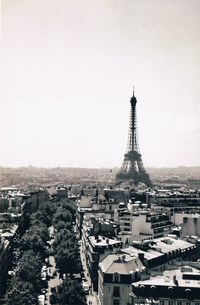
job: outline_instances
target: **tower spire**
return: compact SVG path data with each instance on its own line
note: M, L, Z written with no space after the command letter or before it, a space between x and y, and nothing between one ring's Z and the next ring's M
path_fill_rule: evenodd
M133 182L134 185L138 185L139 182L142 182L148 186L152 185L150 178L144 167L139 149L139 146L137 132L136 110L136 106L137 100L134 91L134 86L133 88L133 95L130 100L131 105L130 118L129 130L127 148L126 152L124 156L124 160L120 170L118 174L116 176L116 184L119 184L123 182L128 181Z

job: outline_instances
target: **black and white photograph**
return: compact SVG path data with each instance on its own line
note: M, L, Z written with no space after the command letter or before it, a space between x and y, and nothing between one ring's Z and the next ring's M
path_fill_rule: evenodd
M1 0L1 30L0 51L1 55L0 108L0 305L200 305L200 0Z

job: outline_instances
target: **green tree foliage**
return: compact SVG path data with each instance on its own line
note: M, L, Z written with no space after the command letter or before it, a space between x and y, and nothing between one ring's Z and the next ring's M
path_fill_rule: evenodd
M86 299L85 294L81 285L81 284L76 281L76 280L69 277L67 277L60 286L58 286L57 292L52 295L52 297L51 304L62 305L86 305Z
M18 268L19 268L16 274L17 277L22 281L31 283L36 291L39 291L41 287L41 275L42 261L42 257L38 254L34 254L36 253L32 250L27 250L22 256L18 263Z
M49 239L49 234L48 227L41 222L37 222L33 225L32 225L28 231L29 235L37 234L42 240L44 243L48 241Z
M55 228L57 232L59 232L65 229L70 229L71 225L71 223L67 223L64 221L58 221L54 224L54 228Z
M70 231L70 230L66 228L57 232L56 237L54 244L54 247L58 247L56 246L58 245L64 241L68 241L70 240L73 244L74 242L74 247L76 247L78 251L78 247L76 238L75 234Z
M79 256L79 249L75 235L69 230L65 229L57 233L56 239L54 243L54 248L56 264L59 269L61 273L69 273L71 274L76 273L80 271Z
M11 282L5 296L3 303L3 305L12 305L16 304L17 305L38 305L38 298L36 293L34 289L32 284L28 282L21 281L18 277L15 277Z
M53 216L55 213L57 209L57 207L56 203L55 203L51 201L47 201L43 203L42 203L39 208L39 210L44 216L45 214L45 223L48 227L52 225L52 220Z
M30 218L31 225L35 225L39 223L40 225L43 224L44 226L48 226L49 222L49 220L47 214L40 210L38 210L38 211L34 213L31 217L31 220Z
M64 241L62 241L56 249L55 256L56 264L59 269L61 273L68 273L70 274L77 273L80 271L80 267L78 258L78 254L77 249L73 242L70 240L66 241L65 239Z
M47 255L48 251L46 241L47 243L48 237L48 229L44 224L40 222L41 223L36 223L30 227L28 231L24 234L19 243L19 246L20 250L22 253L29 250L33 250L37 255L37 253L40 254L44 259Z
M69 224L70 226L72 222L72 215L68 210L63 208L59 208L55 214L54 215L54 221L55 225L58 221L64 221L64 222Z
M68 198L66 201L65 199L62 203L62 208L67 210L71 213L73 221L75 220L76 211L76 207L74 202L69 200Z
M80 272L80 260L79 249L76 237L73 231L73 223L75 219L76 212L76 208L74 204L68 200L62 200L64 201L54 203L49 201L47 201L41 204L37 212L31 215L29 228L19 241L18 246L21 253L18 265L18 269L14 277L11 281L8 287L3 305L38 305L37 296L41 288L41 273L42 263L47 256L48 252L48 247L47 242L49 239L49 232L48 227L53 225L55 229L56 235L55 241L53 245L55 256L56 264L59 269L60 273L70 274L60 287L58 287L58 293L52 296L56 303L52 302L50 304L63 305L61 304L74 305L86 305L85 295L81 285L76 280L72 279L74 273Z

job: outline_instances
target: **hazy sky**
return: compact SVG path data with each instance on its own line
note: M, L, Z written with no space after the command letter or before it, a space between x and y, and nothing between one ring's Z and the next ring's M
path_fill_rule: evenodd
M200 165L200 0L37 0L1 0L2 25L1 29L2 69L2 90L0 106L0 165L11 166L29 165L42 166L109 167L121 166L128 136L130 101L133 84L138 102L137 111L139 142L144 164L150 166Z

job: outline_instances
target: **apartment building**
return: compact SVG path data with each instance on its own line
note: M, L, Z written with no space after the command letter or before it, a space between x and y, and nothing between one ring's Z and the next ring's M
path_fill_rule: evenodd
M128 304L129 300L129 294L131 293L132 283L146 277L146 269L140 260L137 256L133 256L122 254L109 254L103 259L99 265L98 278L98 297L100 305L121 305Z
M116 223L119 227L119 231L118 235L121 240L125 243L132 244L133 236L138 235L145 235L154 238L163 236L167 235L171 232L172 228L172 223L169 216L165 213L161 213L153 211L149 209L138 209L130 210L124 207L123 208L119 208L115 210L114 219Z
M132 284L132 291L130 295L130 305L137 305L141 304L146 305L154 304L163 305L200 305L200 276L199 267L198 269L187 266L182 266L174 270L170 270L166 271L161 275L151 278L147 280L137 282Z

